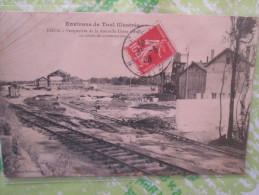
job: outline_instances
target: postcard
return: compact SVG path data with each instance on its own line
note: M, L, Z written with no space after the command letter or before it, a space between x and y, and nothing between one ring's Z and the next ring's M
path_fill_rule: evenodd
M2 148L4 172L8 178L49 177L157 175L210 174L240 174L245 172L246 147L248 134L252 92L253 74L255 68L256 50L258 31L258 18L248 17L214 16L197 16L158 14L119 14L97 13L59 13L1 12L0 18L0 137Z

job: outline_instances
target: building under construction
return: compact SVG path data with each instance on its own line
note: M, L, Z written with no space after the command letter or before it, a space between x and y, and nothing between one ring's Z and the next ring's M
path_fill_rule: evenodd
M77 77L73 77L68 73L62 70L58 70L54 72L53 72L46 76L48 78L42 77L36 80L36 84L37 88L41 88L56 89L76 89L84 87L84 85L83 80Z

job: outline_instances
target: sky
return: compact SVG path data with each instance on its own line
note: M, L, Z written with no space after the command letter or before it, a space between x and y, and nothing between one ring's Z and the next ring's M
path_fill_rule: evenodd
M210 56L211 49L215 49L215 56L228 46L223 39L230 26L230 19L226 16L189 16L166 14L127 14L81 13L41 13L7 12L0 15L0 80L10 81L17 80L34 80L47 75L56 70L60 69L69 73L73 76L77 76L83 79L88 79L92 77L134 76L126 67L123 62L121 53L124 37L109 38L105 37L79 37L79 35L89 35L90 30L116 31L117 35L127 35L134 27L103 26L103 23L111 24L126 23L148 24L152 25L160 23L169 38L178 52L185 53L187 47L189 47L190 54L189 59L189 64L193 61L206 61L207 56ZM66 22L74 23L78 22L87 25L91 24L92 26L66 26ZM79 33L67 32L67 29L72 30L81 30L88 31L88 33ZM62 32L48 32L52 29L58 30ZM126 32L118 34L118 30ZM186 62L186 58L182 57L182 61ZM99 26L92 25L97 22Z

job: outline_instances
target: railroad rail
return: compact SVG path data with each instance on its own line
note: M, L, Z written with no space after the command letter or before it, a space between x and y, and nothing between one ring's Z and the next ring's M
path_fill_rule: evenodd
M169 173L172 174L196 174L196 173L178 166L174 165L170 163L130 149L123 146L112 143L96 137L76 130L70 127L65 126L57 122L33 112L27 110L20 106L12 104L11 106L19 111L17 115L23 121L27 124L37 127L39 132L44 134L51 139L56 139L70 148L76 152L79 152L85 154L93 160L97 161L102 162L115 174L124 174L122 173L141 175L153 175Z
M141 129L146 131L150 133L155 133L164 135L166 137L171 140L175 140L180 142L182 143L186 143L194 145L199 147L204 148L208 150L211 150L219 152L232 156L240 158L245 159L245 156L237 153L228 151L220 148L218 147L213 147L191 139L181 136L171 133L165 131L160 129L156 129L144 128L142 127ZM129 126L135 128L137 128L137 125L128 122L123 120L113 118L108 116L102 115L98 113L95 111L88 109L82 108L78 106L65 102L58 102L60 103L67 106L77 110L85 113L89 113L98 118L115 122L121 125Z

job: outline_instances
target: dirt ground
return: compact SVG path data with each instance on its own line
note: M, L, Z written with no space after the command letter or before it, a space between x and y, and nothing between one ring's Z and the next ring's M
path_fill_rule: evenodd
M10 135L0 135L3 153L4 172L7 177L24 177L59 176L80 176L109 175L111 172L100 163L93 161L87 156L73 152L68 148L56 140L49 140L49 137L38 132L39 129L35 128L27 127L18 120L15 114L8 109L1 109L1 125L9 125ZM12 123L7 119L4 124L4 119L2 119L7 116L12 118ZM3 99L0 105L3 106Z
M47 95L60 101L65 101L84 108L94 110L100 114L123 120L144 120L148 118L160 118L162 122L171 124L163 129L168 132L184 135L184 133L177 130L174 125L175 117L175 102L158 102L119 100L112 100L112 91L108 91L63 90L55 91L33 90L22 90L21 97L10 99L1 98L0 105L1 111L0 116L1 122L5 127L9 125L10 136L0 131L0 137L3 150L5 174L12 177L29 177L52 176L74 176L107 175L114 174L101 163L92 160L87 156L74 152L56 140L49 140L49 137L38 132L36 128L32 128L22 124L17 118L15 114L12 110L8 109L6 101L17 104L24 104L26 99L40 95ZM47 109L44 111L35 105L30 104L30 108L50 116L54 119L56 113L67 116L63 123L74 127L81 131L114 143L120 144L131 149L139 151L201 174L218 174L243 173L245 166L245 160L234 157L213 151L199 148L199 147L176 141L172 141L160 134L151 134L141 129L141 127L137 129L120 125L110 121L99 119L88 113L84 113L64 105L58 104L59 112ZM108 125L116 132L110 132L106 130L93 128L86 128L82 123L83 120L88 120L92 119ZM187 134L187 137L195 139L204 143L211 141L209 132L198 135ZM1 90L2 96L6 95L6 90ZM151 93L148 88L144 88L146 93ZM42 107L47 106L43 104Z

